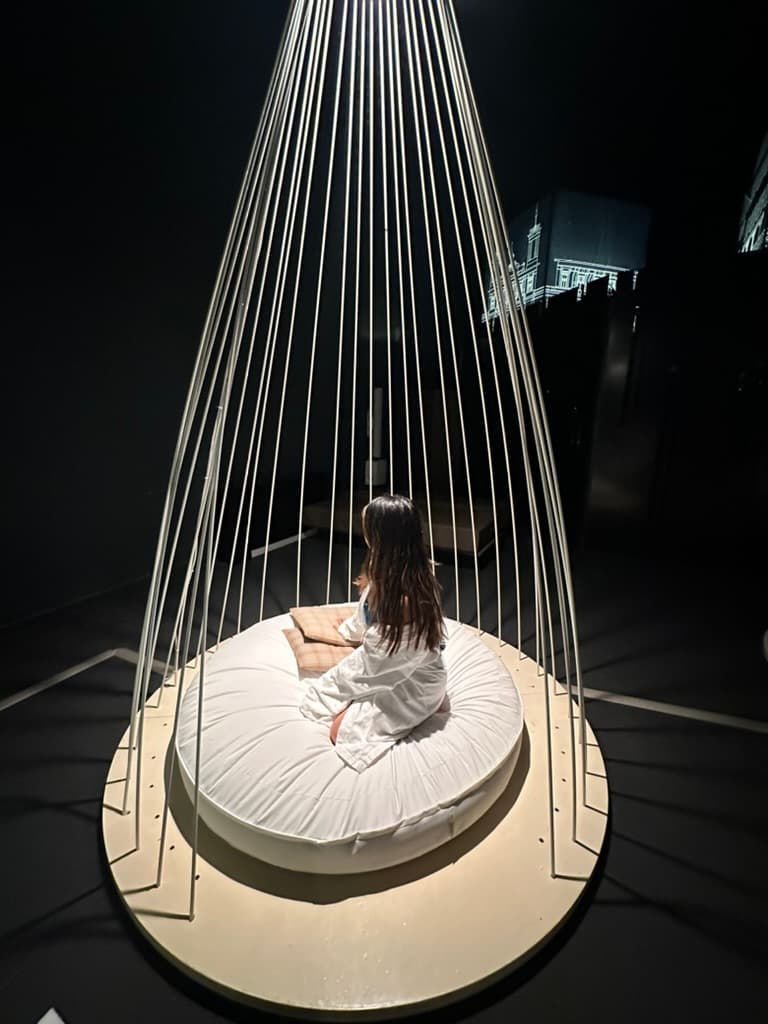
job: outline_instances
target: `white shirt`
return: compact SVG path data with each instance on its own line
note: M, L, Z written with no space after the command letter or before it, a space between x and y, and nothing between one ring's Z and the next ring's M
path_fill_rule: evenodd
M441 652L428 649L422 644L417 647L410 642L410 628L405 626L400 647L394 654L388 655L377 623L366 625L367 589L361 596L355 613L337 628L346 639L362 641L361 646L336 666L311 683L299 707L304 716L320 723L329 730L334 718L348 707L339 729L335 746L336 754L359 773L382 756L386 751L439 708L446 693L447 675Z

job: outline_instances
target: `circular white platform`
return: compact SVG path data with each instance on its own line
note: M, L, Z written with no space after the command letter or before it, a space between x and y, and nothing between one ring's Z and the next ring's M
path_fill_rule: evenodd
M198 981L237 1000L297 1016L329 1013L353 1018L410 1013L449 1003L481 988L523 963L556 932L576 906L596 866L607 826L608 794L603 761L592 731L587 727L587 792L581 793L581 772L577 770L576 842L572 841L570 703L562 687L549 678L553 762L556 878L550 872L545 682L532 661L520 658L516 649L484 635L487 647L505 661L523 699L526 722L516 768L503 794L483 817L459 836L418 859L382 870L351 875L319 875L287 871L248 856L221 840L201 822L195 919L189 921L191 807L178 771L171 782L171 807L162 887L154 888L164 795L163 771L172 732L176 689L170 686L147 702L142 770L141 848L134 850L134 816L120 814L126 765L127 731L114 757L106 785L102 821L105 846L115 884L134 922L162 954Z
M200 767L199 814L212 831L240 851L279 867L322 874L342 874L383 869L419 857L464 831L485 813L506 788L519 755L523 726L522 700L509 671L469 627L447 620L448 643L444 654L450 711L433 715L361 773L343 763L329 741L328 727L305 718L298 710L308 683L299 676L295 658L282 630L293 625L289 614L264 620L230 639L206 661ZM191 800L194 794L199 694L197 674L182 698L176 744L180 775Z

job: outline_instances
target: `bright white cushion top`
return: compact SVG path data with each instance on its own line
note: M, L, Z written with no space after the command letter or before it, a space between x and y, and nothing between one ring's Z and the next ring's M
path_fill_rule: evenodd
M352 843L383 837L419 823L456 804L486 782L516 755L523 730L523 712L519 693L505 665L469 627L447 620L448 642L445 651L450 711L436 713L360 774L342 762L330 742L327 727L306 719L298 709L305 688L283 630L293 624L287 614L261 622L227 641L206 660L204 690L200 782L201 812L211 828L217 825L204 810L214 808L227 823L227 839L244 850L249 844L232 837L232 829L240 827L257 840L258 834L315 845ZM199 680L195 677L183 697L177 739L181 773L187 787L194 781Z

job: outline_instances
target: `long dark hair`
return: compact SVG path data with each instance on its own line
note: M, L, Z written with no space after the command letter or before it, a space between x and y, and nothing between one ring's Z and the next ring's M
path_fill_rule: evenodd
M413 643L433 650L439 647L442 637L442 615L438 582L433 574L424 541L420 514L411 500L399 495L381 495L372 500L363 511L363 532L369 548L360 573L370 584L368 602L370 610L377 621L389 654L395 653L401 644L404 627L410 626Z

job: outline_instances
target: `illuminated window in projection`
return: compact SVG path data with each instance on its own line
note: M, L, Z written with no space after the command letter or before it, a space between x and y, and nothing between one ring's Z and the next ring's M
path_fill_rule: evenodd
M559 259L555 261L557 265L557 283L555 291L565 291L573 289L582 289L591 282L608 276L608 290L612 293L617 286L617 274L633 268L625 267L609 267L563 260Z
M738 248L740 252L750 252L768 248L768 133L762 143L758 157L750 189L745 198L741 217Z
M579 297L590 282L606 277L609 292L616 289L618 274L628 270L639 271L645 264L650 213L646 207L609 198L559 189L513 219L508 228L515 256L514 268L518 277L523 304L528 305L574 289ZM483 321L496 319L499 305L489 271Z

